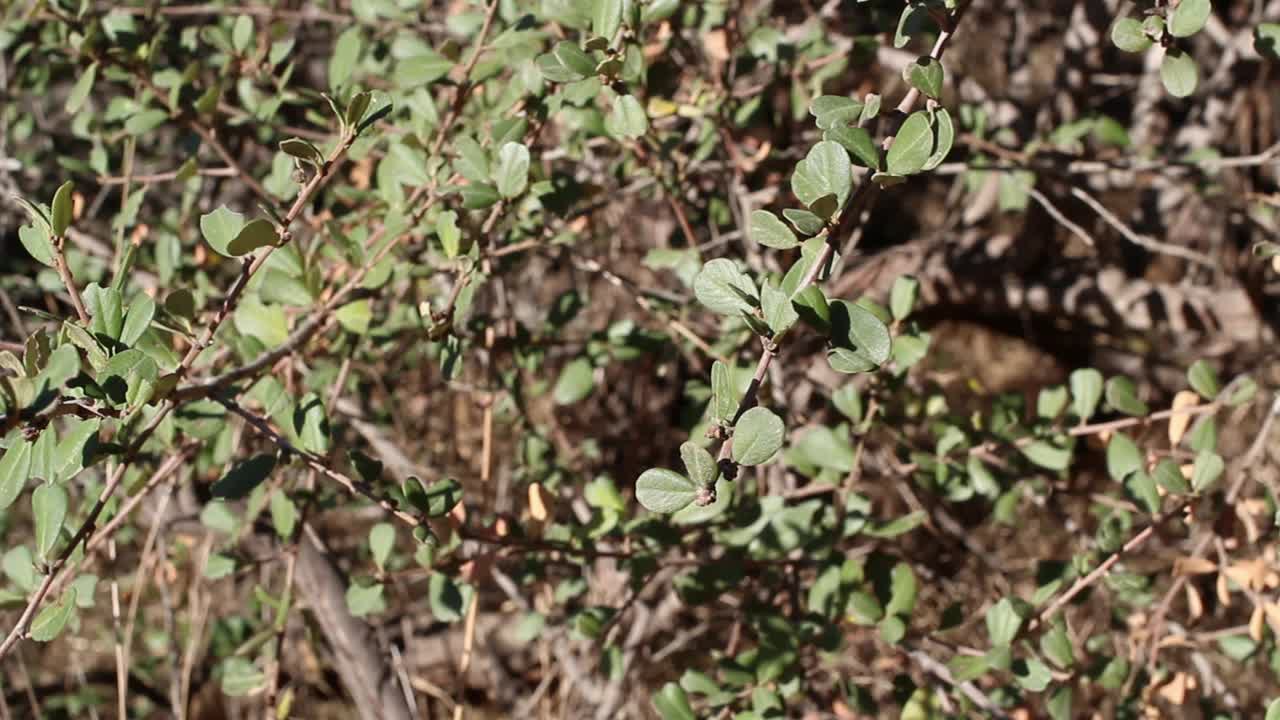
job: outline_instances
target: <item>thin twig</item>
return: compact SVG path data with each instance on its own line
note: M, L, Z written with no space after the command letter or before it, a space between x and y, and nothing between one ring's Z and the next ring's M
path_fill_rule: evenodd
M1044 208L1052 218L1079 238L1089 247L1096 247L1096 243L1090 234L1063 214L1041 191L1033 187L1028 190L1028 195Z
M91 320L78 288L67 263L64 250L66 238L64 234L52 237L55 267L59 276L67 290L78 318L83 326L87 327Z
M1178 257L1211 268L1217 268L1217 263L1207 256L1194 250L1167 243L1136 233L1100 202L1086 191L1074 186L1070 189L1072 195L1083 202L1096 212L1100 218L1132 243L1155 253Z

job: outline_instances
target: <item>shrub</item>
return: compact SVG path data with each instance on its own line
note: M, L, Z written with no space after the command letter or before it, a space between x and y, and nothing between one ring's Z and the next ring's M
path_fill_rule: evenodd
M0 486L8 702L33 714L85 712L385 717L542 714L563 717L1027 717L1144 716L1262 717L1280 668L1270 367L1277 163L1276 126L1264 80L1276 71L1276 18L1197 0L1145 3L1127 15L1097 19L1094 5L916 0L811 4L592 0L518 2L136 5L51 0L8 6L0 33L0 184L16 198L3 212Z

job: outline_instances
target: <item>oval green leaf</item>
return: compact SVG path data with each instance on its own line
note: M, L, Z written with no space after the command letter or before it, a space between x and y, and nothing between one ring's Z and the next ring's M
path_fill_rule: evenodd
M655 513L673 513L691 504L697 496L698 486L688 478L672 471L660 468L651 468L643 473L636 481L636 497L643 507Z
M785 427L781 418L766 408L757 406L746 411L734 427L732 454L734 461L742 465L749 466L759 465L769 460L782 446Z

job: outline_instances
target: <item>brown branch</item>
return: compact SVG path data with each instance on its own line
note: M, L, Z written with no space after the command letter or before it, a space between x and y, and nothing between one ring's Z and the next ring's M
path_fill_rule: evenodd
M77 286L67 263L64 250L66 238L64 234L52 237L55 266L59 276L68 292L73 306L82 325L86 327L90 324L91 320Z

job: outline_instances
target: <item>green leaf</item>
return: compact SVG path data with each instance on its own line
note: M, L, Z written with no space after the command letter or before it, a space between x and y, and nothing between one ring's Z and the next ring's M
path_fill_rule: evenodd
M894 319L899 321L903 320L910 315L919 296L919 281L911 276L900 276L895 281L891 289L890 298L890 309Z
M1132 416L1142 416L1148 414L1149 410L1148 405L1138 398L1135 385L1128 377L1118 376L1110 379L1106 384L1105 390L1107 403L1117 411Z
M64 236L72 220L73 206L72 196L75 184L71 181L66 181L58 189L55 194L51 205L50 226L51 234L55 237Z
M783 209L783 215L792 226L798 231L806 235L814 235L821 231L825 225L825 221L813 213L806 210L791 208Z
M728 510L733 499L735 488L735 483L720 476L714 483L715 500L710 505L702 506L692 503L672 515L670 519L673 524L680 525L691 525L711 521L721 516Z
M1264 720L1280 720L1280 699L1275 699L1270 702L1267 708Z
M386 571L386 562L389 557L395 542L395 527L387 522L381 522L376 524L370 529L369 536L370 549L375 563L381 571Z
M59 480L67 480L79 473L90 461L97 439L101 421L96 418L73 421L55 449L53 463Z
M814 184L817 193L804 203L810 206L821 197L827 195L836 195L837 207L843 206L852 189L852 167L848 152L838 143L825 140L814 145L809 152L804 161L807 167L806 172Z
M680 450L681 457L689 477L699 487L711 487L715 482L719 474L718 466L714 457L704 448L692 442L687 441L681 445Z
M1204 450L1199 452L1195 460L1192 473L1191 486L1198 493L1202 493L1209 489L1218 479L1225 469L1225 464L1221 456L1210 451Z
M726 423L732 421L736 415L739 407L739 396L736 387L732 381L730 368L722 362L718 360L713 363L711 376L713 396L712 407L712 415L715 420Z
M256 298L250 297L240 303L233 316L233 324L238 332L256 338L269 348L273 348L284 343L288 337L288 327L284 308L279 305L265 305Z
M702 304L714 312L724 315L737 316L741 313L751 313L758 301L756 288L751 278L741 271L733 260L726 258L719 258L707 262L696 276L693 284L695 295Z
M936 26L929 14L928 5L924 2L910 2L903 10L896 30L893 44L895 48L901 49L915 36Z
M289 539L293 534L298 518L298 510L295 503L289 498L288 494L281 490L277 490L271 494L269 509L275 531L281 539Z
M750 227L749 234L752 239L766 246L779 249L789 249L799 246L799 241L788 227L773 213L763 210L754 210L750 217Z
M68 505L68 496L66 491L60 484L41 483L32 494L32 507L35 524L36 554L42 559L48 557L61 532L65 518Z
M368 334L372 318L371 300L367 297L352 302L344 304L335 311L334 316L342 327L349 332L358 335Z
M993 647L1008 647L1017 635L1024 618L1015 605L1009 598L1005 597L987 610L986 621L990 641Z
M907 628L905 623L899 616L891 615L884 618L879 624L881 637L888 645L897 645L905 636Z
M1239 377L1229 385L1230 392L1224 401L1228 407L1236 407L1252 400L1258 388L1257 382L1252 378L1248 376Z
M785 429L782 419L766 408L757 406L746 411L734 427L732 454L734 461L742 465L751 466L762 464L770 459L782 446Z
M8 550L4 555L2 561L4 574L17 588L25 593L33 591L39 578L34 567L34 559L28 547L24 545L16 545Z
M1069 378L1074 410L1077 416L1082 420L1086 420L1091 417L1096 410L1103 391L1104 380L1102 374L1093 368L1085 368L1073 371Z
M1152 472L1153 478L1156 483L1172 494L1179 495L1186 494L1191 490L1177 462L1169 458L1164 458L1158 462Z
M1204 27L1211 12L1211 0L1181 0L1168 18L1168 27L1170 34L1176 37L1188 37L1198 32Z
M298 138L289 138L279 143L280 150L291 156L319 165L323 163L324 159L322 153L311 142Z
M592 29L595 35L599 36L611 42L622 24L624 0L595 0L595 10L592 22Z
M253 20L250 16L242 14L237 17L233 25L232 32L232 47L239 53L243 53L249 48L253 38L254 26Z
M414 56L402 59L397 63L393 75L393 83L402 90L409 90L430 84L446 76L455 63L431 49Z
M809 113L815 117L817 128L824 130L832 130L843 127L847 128L858 121L864 107L862 103L854 99L843 96L821 95L812 100L809 107Z
M1071 450L1066 448L1060 448L1044 440L1038 440L1021 448L1021 452L1033 463L1043 468L1055 471L1060 471L1065 469L1069 466L1071 457Z
M652 468L645 471L636 481L636 497L643 507L655 513L673 513L691 504L698 495L698 486L690 479L672 471L660 468Z
M1040 643L1041 652L1053 663L1064 670L1069 669L1074 665L1075 661L1073 646L1064 626L1060 624L1055 624L1041 636Z
M203 575L206 579L213 580L217 580L231 575L236 569L236 559L220 553L211 553L205 564Z
M123 324L119 339L121 343L127 347L133 347L150 326L154 316L156 307L154 301L148 296L140 293L137 298L132 302L124 318Z
M934 148L934 134L926 111L918 111L911 114L903 123L889 148L886 158L886 169L890 175L907 176L921 171L929 160Z
M352 73L361 53L363 42L361 27L357 25L352 25L340 34L335 42L328 66L329 89L335 90L346 84Z
M1116 433L1111 438L1108 444L1106 457L1109 476L1118 482L1123 482L1128 475L1141 469L1143 464L1142 454L1134 442L1125 433Z
M86 288L85 299L89 311L92 316L92 325L90 329L94 332L118 340L123 329L123 316L122 297L121 293L113 288L102 288L94 283Z
M69 115L76 115L87 99L95 83L98 66L98 62L93 62L89 67L79 78L68 94L64 106L65 112Z
M21 492L29 476L32 454L33 443L24 439L18 439L8 448L0 459L0 510L7 508L13 503Z
M298 405L293 414L293 430L297 434L301 448L312 453L323 455L328 452L330 446L329 425L325 406L317 393L309 392L299 400Z
M1170 49L1166 53L1161 65L1160 72L1161 79L1167 91L1172 95L1180 98L1189 96L1194 92L1198 83L1198 68L1193 58L1187 53L1174 49Z
M618 96L614 99L611 112L605 121L605 128L613 136L619 138L628 138L633 140L643 136L648 129L648 121L644 110L640 103L634 96L628 94Z
M65 344L60 346L50 354L44 367L38 376L38 382L43 382L49 388L61 388L80 372L80 357L74 345Z
M431 573L428 582L428 598L432 613L436 620L449 623L455 622L462 619L473 591L467 586L458 584L451 578L441 573Z
M241 228L227 246L227 252L236 257L245 255L258 248L275 245L278 241L278 236L274 224L270 221L259 218L251 221Z
M922 56L903 69L903 76L909 85L915 88L930 98L939 99L943 88L944 78L944 69L941 61L929 56Z
M447 258L453 259L459 256L461 249L461 232L457 225L457 213L451 210L440 213L436 221L436 232Z
M1040 692L1046 689L1052 679L1051 671L1046 664L1036 658L1032 657L1025 660L1017 660L1012 663L1012 671L1017 682L1023 689L1033 692Z
M49 232L49 226L41 222L37 221L29 225L22 226L18 232L20 242L33 259L48 267L55 267L54 248Z
M523 193L528 183L528 175L530 164L530 154L528 149L525 145L514 142L506 142L499 151L497 164L493 169L493 179L500 195L505 198L513 198Z
M840 372L852 374L872 370L884 364L891 356L892 342L888 328L875 314L861 305L837 299L830 304L832 333L831 337L834 348L828 358L833 368Z
M260 689L266 682L266 676L254 663L247 658L232 655L220 664L221 673L220 686L223 693L232 697L241 697L249 695Z
M1143 52L1151 46L1152 40L1145 32L1141 22L1135 18L1125 17L1117 21L1112 27L1110 36L1113 44L1122 51L1133 53Z
M787 294L770 283L766 282L761 288L761 303L765 321L770 331L776 336L783 334L799 319L799 315Z
M1202 359L1192 364L1187 371L1188 381L1192 389L1205 399L1211 401L1215 399L1222 389L1218 376L1212 366L1206 361Z
M381 583L366 586L353 582L348 588L345 597L346 605L351 614L357 617L363 617L373 614L381 613L386 610L386 601L383 593L384 587Z
M88 609L94 607L95 601L95 592L99 580L98 576L91 574L81 574L76 577L69 587L75 590L76 596L76 607L83 609Z
M571 405L581 401L590 395L594 389L594 367L589 358L579 357L565 365L555 385L553 392L553 397L557 405Z
M963 655L957 654L946 664L951 672L955 681L959 683L968 682L979 678L991 669L988 659L984 656Z
M231 257L235 256L230 249L230 245L244 226L244 216L229 210L224 205L219 207L212 212L201 216L200 225L202 236L215 251L224 256Z
M275 454L260 454L236 464L223 477L213 484L211 491L212 497L227 499L238 499L246 496L267 478L274 469L276 461Z
M1155 482L1152 477L1145 472L1139 471L1132 474L1124 484L1126 490L1134 499L1137 504L1148 512L1153 514L1158 512L1161 506L1160 496Z
M673 682L668 682L652 696L651 701L654 708L663 720L698 720L690 704L685 690Z
M859 165L876 170L880 170L880 152L868 131L863 128L844 125L837 125L825 131L823 136L824 140L837 142L851 153L854 159Z
M915 609L918 588L916 577L910 566L905 563L897 563L891 572L890 598L885 608L886 615L899 615L910 616Z
M425 497L426 505L424 512L429 517L441 517L450 512L461 500L463 496L463 489L461 484L456 478L447 477L429 484L423 491Z
M479 210L486 209L497 203L500 199L497 189L487 183L476 183L461 187L460 192L463 199L463 208L470 210Z
M344 117L345 121L349 127L359 127L369 107L373 100L373 96L371 92L365 91L354 94L348 103ZM320 155L320 162L324 159L317 149L315 154Z
M168 119L168 113L160 109L151 108L143 110L131 116L126 122L124 128L129 135L138 136L147 134L158 127Z
M924 165L922 170L927 171L935 169L945 160L953 145L955 137L955 128L950 113L944 108L939 108L934 112L935 132L934 149Z
M1073 691L1071 685L1065 685L1053 691L1046 704L1046 707L1051 720L1069 720L1073 717L1072 710Z
M548 81L562 83L578 81L595 75L596 63L574 43L562 41L555 45L551 52L538 57L537 62L540 71Z
M32 622L29 633L31 638L38 642L48 642L56 638L62 631L71 617L76 606L77 589L73 586L69 586L57 603L46 607L38 614Z
M194 294L189 289L182 288L169 292L164 301L165 310L176 317L189 321L195 318L196 307Z

